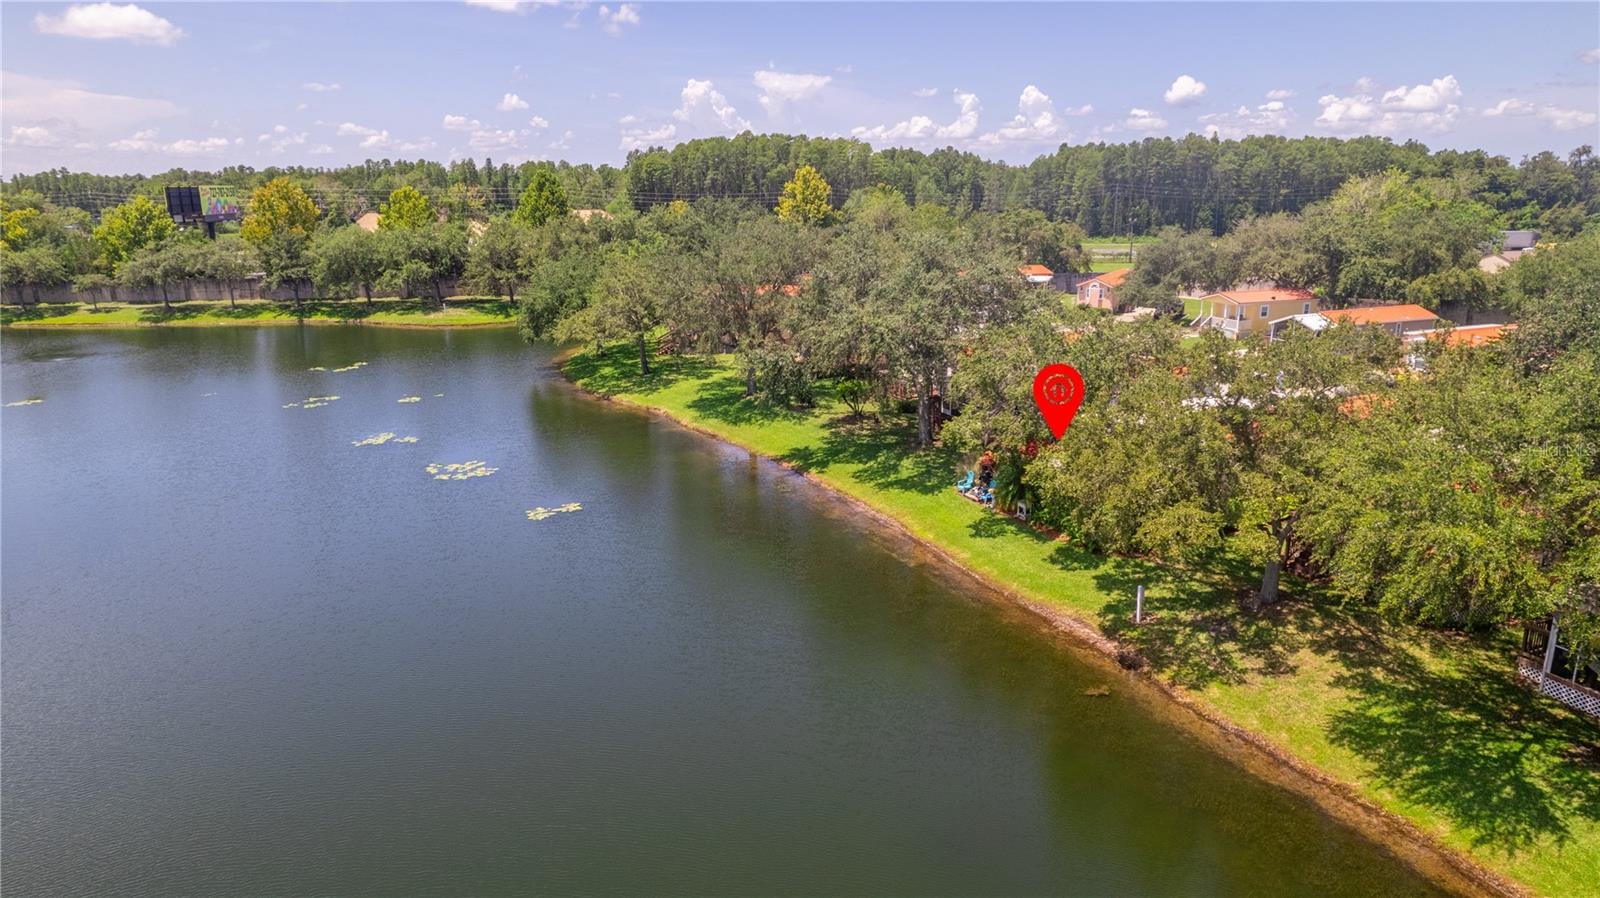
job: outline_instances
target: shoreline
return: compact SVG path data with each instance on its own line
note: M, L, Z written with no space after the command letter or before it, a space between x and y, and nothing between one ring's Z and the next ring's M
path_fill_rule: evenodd
M1528 898L1533 892L1436 839L1413 822L1361 796L1355 786L1325 772L1259 733L1236 723L1192 693L1145 670L1126 670L1117 660L1124 647L1072 612L1043 602L962 562L935 540L918 534L911 525L811 473L660 407L587 389L571 378L565 365L583 349L573 348L556 354L550 362L565 382L584 395L663 420L761 459L826 491L867 517L873 526L930 554L939 564L975 585L986 600L1027 614L1039 628L1086 652L1083 657L1137 685L1139 699L1257 776L1313 802L1321 812L1371 838L1379 846L1441 887L1463 893Z
M489 302L462 299L441 309L404 301L382 300L374 307L343 304L359 302L309 300L298 311L293 304L270 301L248 300L236 306L210 301L178 301L170 312L158 305L103 304L97 311L86 304L77 304L76 310L32 317L19 317L33 311L63 308L59 305L31 306L5 305L3 330L139 330L151 328L201 328L311 326L341 325L346 326L421 329L485 329L517 327L516 315L487 313L480 308Z

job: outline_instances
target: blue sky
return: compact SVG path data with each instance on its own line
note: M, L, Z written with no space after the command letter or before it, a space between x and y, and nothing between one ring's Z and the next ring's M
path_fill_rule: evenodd
M1482 148L1512 157L1600 141L1600 4L1099 4L517 3L505 0L447 3L6 4L0 7L0 168L6 174L59 167L112 173L280 164L338 165L374 158L564 159L619 164L629 149L745 130L860 137L874 145L965 148L991 158L1025 162L1061 144L1189 133L1319 135L1381 134L1439 147Z

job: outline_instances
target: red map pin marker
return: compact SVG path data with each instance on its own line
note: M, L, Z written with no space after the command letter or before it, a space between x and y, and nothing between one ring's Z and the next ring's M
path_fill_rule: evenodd
M1081 375L1074 367L1064 364L1052 364L1041 369L1036 376L1033 385L1033 396L1052 434L1059 440L1071 422L1084 399L1084 385Z

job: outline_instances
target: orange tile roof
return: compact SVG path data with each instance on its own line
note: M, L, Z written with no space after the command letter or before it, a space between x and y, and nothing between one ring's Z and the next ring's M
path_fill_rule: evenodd
M1208 300L1218 296L1227 301L1244 304L1279 301L1300 301L1315 300L1315 296L1308 291L1293 289L1252 289L1250 290L1222 291L1201 297Z
M1132 268L1122 268L1101 274L1084 282L1087 283L1097 281L1114 288L1122 285L1131 273Z
M1027 277L1037 276L1042 277L1048 277L1053 276L1054 272L1049 268L1041 264L1031 264L1018 267L1018 272Z
M1498 341L1507 333L1516 329L1516 324L1491 324L1455 328L1447 333L1428 334L1430 339L1444 339L1447 346L1477 346Z
M1416 304L1398 304L1337 310L1326 310L1320 313L1331 320L1349 322L1355 324L1383 324L1421 320L1438 320L1438 315Z

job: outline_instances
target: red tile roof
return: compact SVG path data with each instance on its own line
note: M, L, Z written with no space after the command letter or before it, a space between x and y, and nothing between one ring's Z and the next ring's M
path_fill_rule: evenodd
M1441 332L1427 334L1429 339L1444 339L1447 346L1477 346L1498 341L1507 333L1516 329L1516 324L1490 324L1455 328L1447 333Z
M1411 304L1397 304L1336 310L1326 310L1320 313L1331 320L1348 322L1360 325L1367 324L1385 324L1409 321L1438 321L1437 315L1419 305Z
M1031 264L1018 267L1019 273L1026 277L1031 277L1035 276L1044 277L1051 277L1054 273L1051 269L1041 264Z

